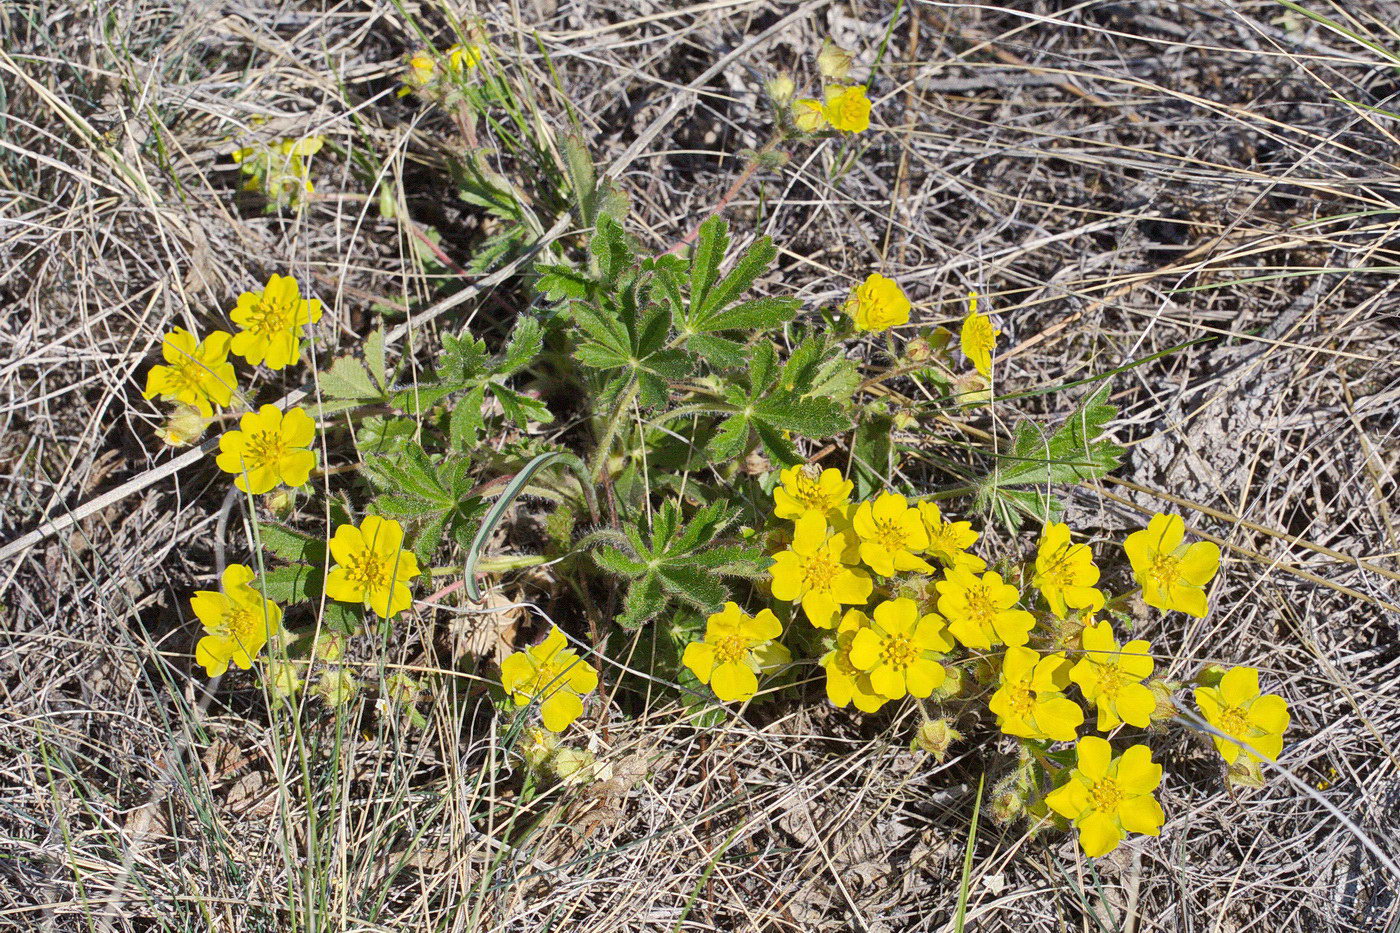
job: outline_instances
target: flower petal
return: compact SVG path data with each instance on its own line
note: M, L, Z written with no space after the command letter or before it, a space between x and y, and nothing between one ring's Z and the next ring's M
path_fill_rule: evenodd
M1119 807L1119 817L1124 828L1131 832L1154 836L1159 835L1161 826L1165 818L1163 810L1157 800L1152 795L1145 795L1124 800Z
M1259 696L1259 671L1253 667L1241 666L1230 669L1222 678L1219 685L1220 694L1226 706L1240 707Z
M1095 736L1085 736L1079 740L1076 746L1077 770L1092 782L1099 781L1107 775L1112 758L1112 749L1108 740Z
M541 704L542 721L547 730L558 733L563 731L583 713L582 699L577 695L566 690L559 690Z
M1268 733L1280 735L1286 731L1290 723L1290 717L1285 700L1281 696L1270 694L1259 697L1249 708L1248 719L1256 727Z
M682 663L691 670L702 684L708 684L712 673L715 667L715 653L714 646L702 641L687 643L682 659Z
M1124 834L1116 817L1094 810L1079 823L1079 840L1082 848L1087 856L1098 857L1106 854L1116 848L1123 838Z
M724 702L748 699L755 695L758 685L755 673L745 665L737 663L725 663L717 666L713 672L710 685L716 696Z

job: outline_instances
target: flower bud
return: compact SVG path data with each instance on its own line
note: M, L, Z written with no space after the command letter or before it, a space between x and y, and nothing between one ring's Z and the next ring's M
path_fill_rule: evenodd
M1227 773L1227 782L1231 787L1262 788L1266 783L1260 762L1242 754L1234 763L1228 766Z
M268 660L265 665L263 677L266 688L273 696L284 699L289 699L302 689L304 682L296 665L286 661Z
M908 409L901 408L896 410L892 416L892 424L895 429L903 431L908 431L918 426L919 422L918 415Z
M946 676L944 681L931 693L931 699L942 700L958 696L963 692L966 684L966 675L962 668L950 665L944 665Z
M356 678L346 670L325 672L320 678L316 687L316 691L328 705L333 706L347 705L354 700L358 693L360 685Z
M1013 791L1006 791L992 797L989 806L989 812L995 821L1002 824L1008 824L1020 817L1025 811L1025 800L1021 794Z
M346 635L336 632L323 632L316 637L312 647L312 658L330 663L338 661L344 656L346 644Z
M952 721L946 718L936 720L925 721L921 724L911 745L911 750L919 749L933 755L940 763L946 760L950 746L961 739L962 735L952 727Z
M264 502L268 509L276 516L283 517L289 515L295 506L296 498L295 490L287 487L280 487L267 495Z
M201 438L213 419L204 416L194 407L181 403L173 409L164 425L156 433L164 442L173 447L182 447L190 445Z
M933 348L927 339L922 336L918 336L908 341L905 346L905 357L911 362L919 363L924 362L931 358L933 354Z
M1169 721L1179 715L1180 711L1174 701L1175 690L1172 685L1160 679L1149 680L1146 685L1152 693L1157 705L1150 714L1150 722L1155 723Z
M766 83L765 90L774 103L781 107L785 107L791 102L796 90L795 83L791 76L785 72L781 72Z
M823 77L832 81L843 81L849 73L852 62L852 55L829 37L824 39L822 48L817 56L817 62L818 68Z

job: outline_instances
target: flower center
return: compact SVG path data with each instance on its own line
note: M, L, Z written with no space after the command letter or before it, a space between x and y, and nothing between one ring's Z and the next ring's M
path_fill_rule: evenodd
M1222 731L1237 737L1245 737L1250 730L1250 725L1244 710L1238 707L1231 707L1223 710L1220 715L1220 727Z
M1024 684L1013 684L1006 688L1009 707L1014 713L1023 718L1029 716L1035 708L1035 697L1031 690Z
M882 657L885 664L898 670L904 670L911 666L918 657L919 653L909 637L900 634L886 638L882 648Z
M248 442L247 451L247 459L252 461L256 464L274 464L282 458L286 451L286 446L280 433L275 431L254 432Z
M1111 702L1115 701L1123 684L1128 680L1119 668L1117 658L1101 655L1093 660L1098 669L1098 690L1100 694Z
M1054 587L1067 587L1075 584L1076 568L1070 557L1070 550L1067 546L1056 552L1046 568L1040 575L1043 582Z
M966 588L966 612L973 622L984 627L991 625L997 614L998 610L991 598L988 588L983 583Z
M1111 813L1117 810L1123 798L1123 794L1112 779L1104 778L1093 785L1090 790L1090 795L1093 802L1093 808L1098 811Z
M294 304L288 301L275 299L264 293L258 300L250 314L250 322L246 328L261 336L269 337L281 331L288 329L294 317Z
M802 566L802 579L808 591L824 591L830 589L833 579L841 571L841 565L821 553L807 558Z
M886 519L874 519L875 529L874 541L882 548L892 552L905 550L905 533L902 527L896 522Z
M715 654L718 661L722 664L736 663L744 659L750 650L747 641L741 635L736 634L721 637L714 645Z
M810 510L828 511L832 504L832 497L826 494L820 487L819 482L799 474L793 489L794 497Z
M256 633L264 621L256 617L248 607L238 604L230 604L223 614L219 624L223 633L240 646L249 646L254 643Z
M1167 587L1177 582L1180 577L1180 559L1170 554L1162 554L1158 553L1152 559L1149 574L1160 586Z
M359 584L366 590L375 590L384 587L387 582L387 574L385 565L378 555L367 551L350 560L347 570L347 575L350 580Z

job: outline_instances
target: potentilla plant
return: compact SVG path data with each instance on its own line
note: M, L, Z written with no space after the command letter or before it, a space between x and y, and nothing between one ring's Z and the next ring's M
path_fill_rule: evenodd
M143 394L173 405L160 436L187 445L225 418L214 463L258 520L250 557L219 569L220 588L195 592L190 608L204 630L193 657L210 677L255 669L270 699L309 693L334 708L374 695L376 713L421 728L434 679L395 672L372 684L345 661L357 638L383 639L405 615L430 612L457 589L479 596L477 575L547 565L559 586L560 621L488 670L512 760L534 781L582 781L604 769L567 737L583 724L671 703L698 728L772 704L825 702L861 717L916 711L910 744L942 756L972 728L1002 733L982 757L994 780L990 809L1001 821L1074 831L1087 856L1105 855L1131 834L1158 835L1165 819L1154 747L1190 700L1208 725L1231 783L1257 786L1281 751L1289 710L1250 667L1204 667L1182 682L1158 674L1179 646L1134 636L1133 607L1203 618L1222 555L1213 542L1192 539L1181 516L1163 514L1099 552L1065 523L1054 489L1108 474L1122 454L1104 432L1115 413L1102 384L1053 432L1021 421L979 475L948 488L895 486L898 431L993 403L999 331L973 292L959 328L908 328L916 306L895 278L869 270L834 307L804 309L794 296L752 293L779 254L769 237L737 238L717 215L700 224L688 249L645 251L626 226L626 199L594 174L577 140L567 140L560 198L590 232L579 240L544 245L525 282L536 300L495 349L469 331L447 332L409 380L390 367L382 331L314 376L307 405L258 404L229 357L269 372L304 372L325 307L292 276L277 275L231 302L228 331L167 333ZM777 119L767 150L845 140L877 125L864 85L850 81L851 56L830 43L820 55L821 95L802 98L787 76L768 84ZM487 116L511 95L480 29L471 43L412 55L403 82L414 98ZM243 171L279 204L310 193L308 145L243 154ZM550 501L537 554L483 554L515 497L527 492ZM499 176L464 172L464 195L504 220L525 215L524 200ZM1025 548L979 546L989 522L1036 536ZM930 404L886 403L901 379L932 387ZM552 399L566 399L578 429L551 441L542 431L558 414ZM498 236L504 250L523 243L521 229Z

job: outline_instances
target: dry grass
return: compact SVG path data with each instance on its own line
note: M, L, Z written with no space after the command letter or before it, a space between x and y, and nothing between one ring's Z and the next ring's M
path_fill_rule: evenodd
M453 261L469 261L483 223L441 184L439 153L461 145L452 122L392 93L400 56L446 22L437 6L265 3L88 5L23 0L1 10L0 199L0 543L56 520L65 527L0 564L0 928L48 930L950 930L986 729L944 765L906 751L907 720L860 723L817 707L696 732L663 708L641 721L602 711L585 728L614 778L523 807L494 776L502 756L473 674L447 670L426 731L305 709L269 709L245 674L208 695L192 662L188 592L211 581L223 482L205 461L160 474L159 411L138 392L162 330L209 327L243 289L282 269L314 280L331 318L318 356L356 347L380 308L417 306L442 284L414 248L413 222L440 228ZM1177 675L1204 661L1257 663L1295 711L1283 764L1314 792L1278 779L1261 791L1227 794L1204 739L1181 726L1167 734L1166 831L1089 865L1068 841L982 824L970 876L969 930L1124 931L1397 930L1400 882L1357 839L1364 835L1396 859L1400 825L1400 525L1396 510L1400 231L1400 90L1394 58L1276 3L1010 0L998 5L750 2L587 4L544 0L481 8L511 79L535 90L544 134L562 133L571 106L626 192L650 248L665 249L707 213L766 130L756 89L776 65L799 66L831 31L873 69L878 133L806 149L744 190L727 211L736 226L770 232L782 247L781 284L817 309L875 266L907 285L922 325L955 320L968 287L983 292L1004 330L1006 392L1060 385L1191 343L1116 378L1117 434L1132 450L1119 481L1075 491L1071 524L1109 536L1170 505L1227 549L1208 620L1145 622ZM300 219L264 215L237 202L231 141L316 130L338 150L316 161L319 197ZM418 667L449 617L423 608L391 640L356 654L368 675ZM1400 52L1391 3L1308 1L1394 56ZM1062 417L1072 392L1010 400L970 427L998 433L1018 415ZM521 295L505 275L499 289L469 293L460 307L487 325ZM62 516L123 482L135 488L69 525ZM384 220L374 205L386 183L414 222ZM487 133L481 141L506 172L530 168ZM401 347L423 346L425 327L413 323Z

